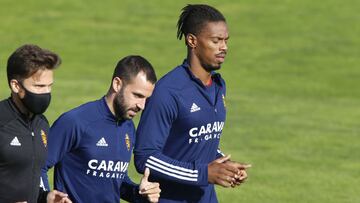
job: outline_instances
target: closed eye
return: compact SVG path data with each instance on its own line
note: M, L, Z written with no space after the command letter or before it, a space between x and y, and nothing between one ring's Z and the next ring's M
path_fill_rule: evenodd
M219 38L215 38L211 41L216 44L219 42Z
M35 87L38 88L52 87L53 83L48 84L36 83L32 85Z
M145 96L139 93L133 93L133 95L137 98L145 98Z

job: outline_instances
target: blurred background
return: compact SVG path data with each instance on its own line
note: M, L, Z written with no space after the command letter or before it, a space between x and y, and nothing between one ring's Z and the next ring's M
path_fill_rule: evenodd
M104 95L109 87L113 70L118 60L129 54L138 54L147 58L154 66L159 77L181 63L186 56L186 48L183 41L176 40L176 25L181 8L190 3L206 3L219 9L226 16L230 33L229 52L220 72L227 82L227 119L221 141L221 149L235 160L252 164L247 182L238 188L228 189L217 187L219 202L275 203L284 202L360 202L360 71L360 0L341 1L337 0L316 1L306 0L271 0L173 1L150 0L146 1L116 0L51 0L24 1L0 0L0 98L5 100L10 94L6 77L6 60L14 50L25 43L32 43L56 52L61 56L63 63L55 73L52 102L46 114L51 123L63 113L85 102L98 99ZM140 177L131 166L128 173L137 183Z

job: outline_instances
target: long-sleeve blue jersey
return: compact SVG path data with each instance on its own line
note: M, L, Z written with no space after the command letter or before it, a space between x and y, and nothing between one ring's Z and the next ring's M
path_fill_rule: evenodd
M208 203L217 202L214 185L208 183L208 173L207 168L209 163L216 159L221 153L218 149L220 139L224 125L226 113L225 104L225 93L226 89L224 81L217 72L212 74L212 85L209 87L204 86L200 80L193 75L186 61L167 74L156 84L155 89L152 95L148 100L144 111L142 114L137 131L134 153L135 157L135 164L138 171L142 173L147 166L151 171L151 179L160 183L161 191L160 202L204 202Z
M135 128L133 122L130 120L122 122L118 122L109 109L104 98L96 101L87 103L65 113L57 119L51 128L48 140L48 157L46 165L43 169L43 177L45 184L49 188L46 172L55 165L54 174L54 185L55 189L68 193L70 198L74 202L84 203L99 202L119 202L121 198L134 202L138 196L137 187L127 176L127 172L135 140Z

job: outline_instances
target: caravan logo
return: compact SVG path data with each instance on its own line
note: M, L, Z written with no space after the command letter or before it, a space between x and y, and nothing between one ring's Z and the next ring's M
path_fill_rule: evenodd
M211 139L220 139L221 134L224 126L224 122L217 121L215 122L206 124L199 127L194 127L189 130L189 136L190 136L189 140L189 144L194 143L198 143L203 141L207 141Z
M129 162L117 161L107 160L103 160L91 159L88 163L88 169L86 170L86 174L91 176L103 178L111 178L122 179L125 177L129 164Z

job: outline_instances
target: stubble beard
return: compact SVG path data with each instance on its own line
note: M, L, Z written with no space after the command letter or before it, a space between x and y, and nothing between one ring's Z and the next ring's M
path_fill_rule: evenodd
M115 116L118 120L128 120L131 119L126 116L127 108L125 105L124 88L125 87L121 87L120 91L119 92L115 97L113 104Z

